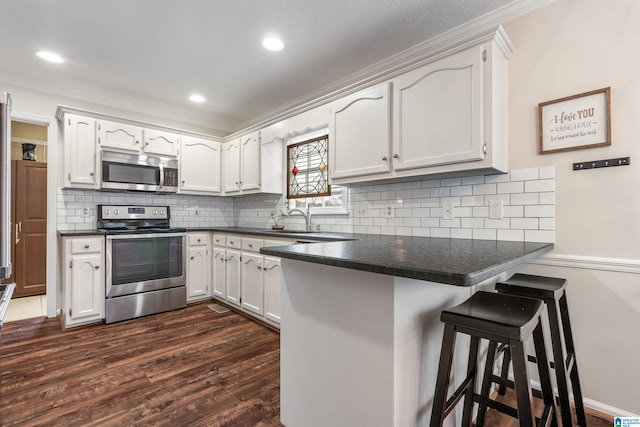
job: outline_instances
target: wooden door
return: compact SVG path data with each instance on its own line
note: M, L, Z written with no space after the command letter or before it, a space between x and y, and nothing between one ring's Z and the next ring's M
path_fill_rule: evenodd
M13 165L13 176L12 201L14 217L13 223L14 249L13 273L16 284L15 297L20 297L46 294L46 234L47 212L47 163L18 160L14 160Z

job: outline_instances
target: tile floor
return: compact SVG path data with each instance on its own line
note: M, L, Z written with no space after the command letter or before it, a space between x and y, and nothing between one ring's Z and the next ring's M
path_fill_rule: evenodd
M26 319L43 316L46 316L46 295L38 295L29 297L13 298L10 303L6 314L4 320L5 323L13 321Z

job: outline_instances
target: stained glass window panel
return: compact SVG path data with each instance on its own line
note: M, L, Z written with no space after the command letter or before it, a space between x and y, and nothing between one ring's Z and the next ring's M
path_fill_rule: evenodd
M328 175L329 170L328 163L328 134L323 136L300 142L287 147L287 199L299 198L327 196L331 194L331 189L329 184Z

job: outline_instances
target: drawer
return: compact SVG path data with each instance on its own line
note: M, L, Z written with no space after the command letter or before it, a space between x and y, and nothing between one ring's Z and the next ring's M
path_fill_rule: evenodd
M241 249L241 242L242 238L240 236L234 235L229 235L227 236L226 237L226 247L230 248Z
M221 234L214 234L213 237L213 244L216 246L226 246L226 237L228 236Z
M208 245L209 241L209 236L211 236L207 233L188 233L187 237L188 239L188 246L204 246Z
M262 239L250 238L243 238L242 241L242 250L244 251L248 251L259 252L260 248L263 246L264 242Z
M94 238L72 239L70 242L71 250L71 254L94 253L98 253L102 251L105 245L104 238L100 237Z

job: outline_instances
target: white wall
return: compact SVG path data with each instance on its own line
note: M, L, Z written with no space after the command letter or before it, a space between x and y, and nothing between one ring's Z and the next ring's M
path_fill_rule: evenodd
M569 278L568 296L584 396L589 405L617 415L624 415L624 411L640 414L640 291L640 193L637 188L640 181L640 145L636 128L640 119L640 56L637 51L640 38L640 2L633 0L560 0L503 25L516 50L509 62L509 167L516 168L554 165L556 170L556 249L539 264L526 267L527 272ZM611 86L611 110L612 146L542 155L538 154L537 107L538 103ZM631 156L631 166L572 172L572 162L615 158Z

